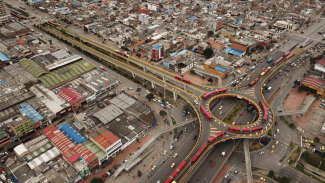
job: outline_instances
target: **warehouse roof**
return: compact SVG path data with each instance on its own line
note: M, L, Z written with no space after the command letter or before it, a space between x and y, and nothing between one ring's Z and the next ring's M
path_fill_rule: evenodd
M34 61L32 60L22 60L19 64L26 70L30 73L35 77L37 78L45 74L49 72L44 69Z
M44 119L43 116L40 115L30 104L26 103L23 103L19 105L19 111L23 114L24 114L29 118L35 123L39 121Z
M53 148L47 151L40 156L34 159L30 162L27 163L30 168L33 169L37 167L42 163L44 162L46 163L56 157L60 155L61 154L59 150L55 147L53 147Z
M79 93L71 87L65 87L67 88L62 88L58 93L59 95L71 104L75 104L75 103L83 100L86 98L81 94Z
M102 127L90 135L90 137L94 139L97 143L101 145L106 149L108 148L119 140L119 138L110 131L109 132L106 128Z
M0 61L9 61L12 60L8 58L5 54L1 53L0 54Z
M69 124L68 123L64 123L60 125L59 124L58 129L65 135L75 144L83 143L87 141L87 139L85 138L78 132Z
M68 139L68 137L63 134L56 126L50 126L48 127L41 132L46 135L62 152L66 152L67 151L75 146L72 142L72 141Z
M122 110L115 105L109 105L103 109L93 114L93 116L100 120L102 123L106 124L110 122L124 113Z
M324 83L323 81L317 78L309 76L308 78L307 76L301 84L307 86L308 86L316 90L319 90L322 86Z

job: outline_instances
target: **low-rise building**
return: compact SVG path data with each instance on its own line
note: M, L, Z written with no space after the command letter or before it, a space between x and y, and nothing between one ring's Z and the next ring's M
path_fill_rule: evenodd
M81 94L77 92L77 91L70 87L67 87L62 89L58 92L58 96L59 95L68 102L70 103L72 110L76 112L77 111L80 109L81 109L87 105L87 101L85 97Z
M17 36L24 36L30 33L31 29L24 25L17 22L12 22L14 23L10 23L6 24L6 27L4 27L0 28L0 34L7 38L13 38Z
M20 114L15 117L6 121L5 123L7 123L12 131L19 137L23 136L35 130L34 125L34 124L31 119L30 119L24 115Z
M2 147L11 142L11 138L9 134L8 134L4 128L0 128L0 147Z

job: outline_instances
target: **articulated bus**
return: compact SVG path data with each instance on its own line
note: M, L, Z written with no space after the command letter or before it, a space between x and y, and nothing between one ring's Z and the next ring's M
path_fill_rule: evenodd
M242 131L242 133L250 133L250 129L248 128L243 128Z
M280 57L275 63L275 65L279 64L283 59L285 57Z
M288 56L291 52L292 51L287 51L284 55L284 57Z
M227 89L225 88L221 88L223 89L217 89L213 91L206 93L202 96L203 101L204 100L210 97L211 96L213 96L219 94L226 93Z
M265 74L264 70L259 76L259 77L263 77Z
M295 56L295 53L292 53L286 57L285 56L285 60L288 60L294 56Z
M266 73L270 71L272 67L269 67L265 69L264 72Z
M230 132L239 133L241 132L241 129L237 127L229 127L228 131Z
M198 153L195 154L191 160L191 163L194 164L201 155L206 149L208 147L207 144L205 144L199 149Z
M266 104L264 102L260 101L260 105L262 109L264 114L263 115L262 122L265 123L268 117L268 110Z
M54 26L58 26L58 24L52 21L48 21L48 23Z
M209 112L202 104L200 107L200 109L201 111L207 119L211 121L213 118L211 114Z
M188 161L183 160L185 161L182 161L180 165L176 168L177 169L173 171L173 172L168 178L165 182L166 183L175 183L173 182L177 183L176 182L172 180L175 179L179 174L182 169L186 166L187 162Z
M187 84L188 84L192 83L188 80L182 77L176 75L175 78L176 79L183 82Z
M217 139L219 139L223 137L225 134L226 136L226 132L220 131L222 132L220 132L213 136L209 138L207 144L210 145Z
M258 126L254 127L252 127L251 131L252 129L252 133L262 131L262 128Z
M259 80L261 78L257 78L250 83L249 84L250 87L254 86Z
M26 10L26 8L21 6L18 7L24 10Z
M202 113L206 112L206 108L202 105L201 104L200 109Z

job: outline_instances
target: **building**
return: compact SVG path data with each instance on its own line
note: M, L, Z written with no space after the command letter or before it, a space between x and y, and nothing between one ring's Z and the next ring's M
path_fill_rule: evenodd
M0 147L2 147L6 145L6 144L11 142L11 138L9 134L8 134L4 128L0 128Z
M204 62L204 69L214 74L221 76L223 78L225 78L230 72L231 70L230 65L232 64L222 59L218 58L212 58Z
M68 102L69 102L71 106L73 111L76 111L81 108L81 109L85 106L87 105L87 101L85 97L81 94L79 93L71 87L67 87L62 89L58 92L58 96L59 95Z
M3 24L9 22L11 18L11 16L8 11L6 6L5 5L4 1L2 0L0 2L0 24Z
M221 39L208 38L207 41L212 49L217 50L222 49L226 46L225 45L224 41L220 40Z
M26 103L23 103L19 105L18 110L23 114L27 116L34 124L34 128L40 127L41 126L43 121L44 121L44 117L39 114L30 104ZM42 124L45 125L47 124Z
M120 151L122 146L122 142L121 139L120 139L111 132L109 131L104 127L102 127L93 133L89 136L91 141L93 142L101 149L105 152L106 152L106 157L104 158L108 159L116 156Z
M0 68L4 67L10 64L11 59L6 56L5 54L1 53L0 54Z
M29 58L33 56L34 54L28 46L24 45L17 45L12 48L16 49L21 55L23 55L24 58Z
M17 36L24 36L30 33L31 31L31 29L24 25L17 22L12 22L14 23L10 23L6 24L6 27L1 27L0 30L0 34L5 37L8 38L13 38Z
M315 70L320 72L325 73L325 60L323 59L319 60L318 60L315 65L314 68Z
M310 90L315 93L316 93L320 90L324 83L323 81L315 77L309 76L307 77L301 82L300 87L304 88L308 90Z
M15 134L19 137L23 136L33 131L34 129L34 124L31 119L30 120L27 116L20 114L15 117L11 119L7 120L7 123L11 129L12 130L13 130Z
M213 30L216 31L221 30L219 29L223 28L223 22L222 17L217 17L217 20L213 22Z
M164 56L164 47L161 45L157 45L159 46L155 46L152 50L152 60L157 61L161 60Z
M82 143L89 141L85 138L77 131L68 123L63 123L58 126L58 129L65 135L76 145Z

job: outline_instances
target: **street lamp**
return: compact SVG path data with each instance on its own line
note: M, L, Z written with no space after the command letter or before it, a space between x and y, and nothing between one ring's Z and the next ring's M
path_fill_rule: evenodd
M208 181L205 177L204 179L208 182Z

